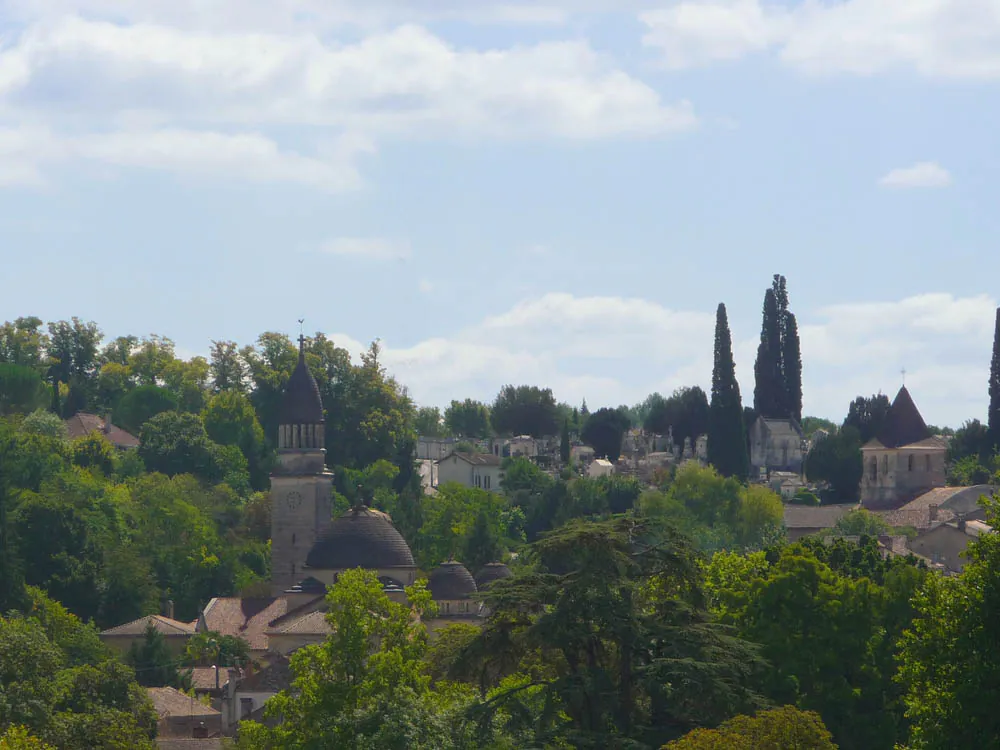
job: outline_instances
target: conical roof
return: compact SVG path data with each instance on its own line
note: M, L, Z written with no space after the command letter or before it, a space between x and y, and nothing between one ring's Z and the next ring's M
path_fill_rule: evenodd
M428 588L434 600L449 600L466 599L477 592L477 585L471 574L466 567L459 562L452 560L443 563L432 571L428 579Z
M923 419L905 386L900 389L891 405L884 422L877 436L878 441L888 448L895 448L918 442L931 437L931 433Z
M376 569L402 567L415 567L413 556L405 540L385 513L365 507L356 507L334 520L325 534L313 546L306 557L306 566L315 569L332 570L356 568Z
M279 412L279 424L320 424L325 422L322 401L317 383L306 365L304 355L304 338L300 337L299 357L298 362L287 384Z
M503 563L499 562L493 562L487 564L476 573L475 580L479 591L485 591L494 581L506 578L511 577L512 573L508 567Z

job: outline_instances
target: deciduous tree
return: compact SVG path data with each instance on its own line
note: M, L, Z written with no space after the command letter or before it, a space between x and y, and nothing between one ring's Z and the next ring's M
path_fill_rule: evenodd
M604 457L613 462L617 461L621 454L623 437L629 426L627 417L619 410L605 407L598 410L589 416L581 435L582 441L593 448L598 457Z
M450 435L455 436L479 439L489 437L491 433L490 415L489 407L482 403L469 398L462 401L453 400L446 410L444 416L446 430Z

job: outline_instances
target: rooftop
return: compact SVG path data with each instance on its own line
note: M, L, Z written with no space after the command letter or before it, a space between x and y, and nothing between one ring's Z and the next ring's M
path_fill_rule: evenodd
M214 717L220 716L220 711L202 703L197 699L183 693L171 687L150 687L146 689L157 713L160 717L175 716Z
M142 636L149 625L166 637L175 636L181 636L188 637L196 632L195 624L182 622L159 615L149 615L102 631L99 635L106 636Z
M140 442L138 438L125 430L112 424L108 424L104 418L94 414L83 412L79 412L65 421L68 437L74 439L85 436L93 432L98 432L104 435L108 441L118 448L134 448L139 446Z
M453 456L473 465L486 466L499 466L503 460L499 457L491 453L478 453L454 452L437 463L444 461Z
M879 443L887 448L895 448L915 444L932 437L931 433L918 410L906 387L902 386L893 401L882 425L876 437Z
M337 570L359 567L374 569L415 567L415 563L410 548L387 514L367 507L354 507L333 521L324 536L317 541L307 555L306 565L312 569Z
M221 635L228 635L238 637L246 641L252 650L257 651L267 650L266 632L270 623L288 612L288 600L283 597L257 597L251 598L229 597L218 597L212 599L204 609L201 617L205 630L217 632Z
M300 339L298 363L288 381L279 411L279 423L284 425L297 424L320 424L325 422L322 400L317 383L305 363L304 350L304 339Z
M851 511L857 509L857 505L850 504L844 505L808 506L788 504L784 506L784 521L786 528L793 529L813 528L822 529L832 528L842 517Z

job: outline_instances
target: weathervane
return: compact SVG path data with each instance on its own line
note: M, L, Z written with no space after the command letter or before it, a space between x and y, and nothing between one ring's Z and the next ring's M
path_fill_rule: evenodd
M298 321L300 329L300 335L298 339L300 346L300 354L304 349L304 344L305 340L304 333L304 318L300 318Z

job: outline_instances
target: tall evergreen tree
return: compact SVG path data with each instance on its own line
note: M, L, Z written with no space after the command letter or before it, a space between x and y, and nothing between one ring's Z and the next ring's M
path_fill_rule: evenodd
M762 327L755 368L754 408L760 416L775 418L784 417L784 385L781 367L781 321L775 289L771 288L766 291L764 301Z
M735 374L731 337L725 305L720 303L717 310L713 375L708 434L708 460L722 475L745 479L749 472L749 461L740 390Z
M1000 308L997 308L995 330L989 385L989 400L988 425L990 444L995 453L1000 445Z
M785 317L783 335L782 368L783 372L788 415L801 423L802 417L802 368L799 335L795 315L789 312Z

